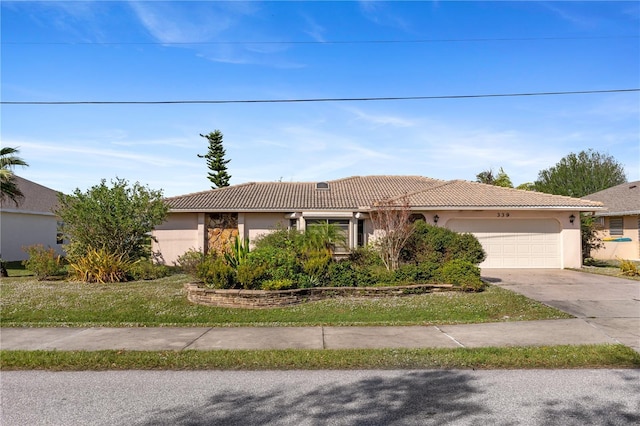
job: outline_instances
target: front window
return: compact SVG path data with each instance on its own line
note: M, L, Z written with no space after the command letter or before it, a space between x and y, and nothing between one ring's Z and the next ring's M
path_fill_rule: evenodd
M348 252L349 246L349 227L350 221L347 219L306 219L306 229L313 229L313 227L318 227L320 232L326 233L326 236L330 243L334 244L335 251L341 253Z
M621 217L610 217L609 222L609 234L612 236L621 236L624 234L623 225L623 218Z

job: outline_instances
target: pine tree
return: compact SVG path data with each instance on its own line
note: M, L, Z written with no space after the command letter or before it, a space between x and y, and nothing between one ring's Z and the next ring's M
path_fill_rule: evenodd
M206 138L208 141L208 153L203 155L198 154L198 158L205 158L209 169L208 178L212 183L212 189L220 188L229 186L229 181L231 177L227 172L227 164L231 161L224 158L226 153L223 144L223 135L218 129L206 135L200 134L200 136Z

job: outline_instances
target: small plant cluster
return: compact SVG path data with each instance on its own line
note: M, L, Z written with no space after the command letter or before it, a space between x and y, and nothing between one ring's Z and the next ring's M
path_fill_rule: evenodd
M52 247L46 248L41 244L37 244L22 248L30 257L22 263L26 268L33 272L38 280L42 280L59 275L64 273L64 268L62 259Z
M631 277L640 276L640 267L634 262L630 260L620 259L619 261L620 275L628 276Z
M72 279L90 283L97 283L120 282L131 280L149 280L168 276L170 272L168 266L155 264L143 257L133 262L126 255L109 252L106 248L88 250L85 255L79 256L68 262L68 268L65 268L65 261L57 254L53 248L45 248L41 243L23 248L30 258L22 262L24 266L34 274L39 281L58 276L68 276Z
M177 260L179 266L211 288L230 289L236 288L251 289L278 290L294 288L356 286L405 285L423 283L449 283L466 290L480 291L483 287L479 269L476 265L484 260L485 254L477 239L469 234L459 234L449 230L428 225L421 221L417 221L413 232L401 254L399 266L394 270L389 270L383 262L375 246L363 247L353 251L346 259L336 260L332 249L337 241L332 231L310 232L303 233L296 230L279 229L258 239L253 250L249 251L249 241L236 239L223 257L212 252L206 255L194 250L188 251Z

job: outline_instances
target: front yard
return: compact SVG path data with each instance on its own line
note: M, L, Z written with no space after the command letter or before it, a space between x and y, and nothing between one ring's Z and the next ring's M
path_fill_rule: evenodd
M375 299L339 298L302 304L293 307L254 310L210 307L190 304L187 300L183 286L190 278L185 275L175 275L157 280L107 284L92 284L64 281L38 281L31 277L13 277L0 279L1 313L0 326L5 327L75 327L98 326L124 327L133 326L276 326L357 325L428 325L569 318L570 316L507 290L489 286L486 291L478 293L451 292Z

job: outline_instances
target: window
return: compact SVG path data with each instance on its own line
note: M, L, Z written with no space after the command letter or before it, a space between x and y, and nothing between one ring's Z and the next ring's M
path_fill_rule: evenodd
M343 236L344 240L344 244L340 244L335 247L336 252L347 252L349 248L349 227L350 221L347 219L306 219L306 228L309 229L315 226L326 226L331 225L336 227Z
M297 219L290 219L289 222L289 230L297 230Z
M64 232L63 234L64 228L64 222L58 221L57 223L56 242L59 245L64 244Z
M609 234L612 236L622 236L624 232L623 229L623 218L621 217L610 217L609 220Z

